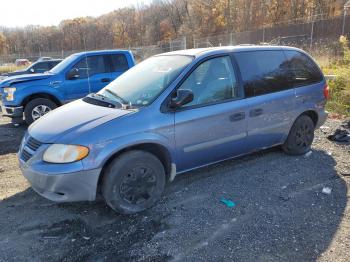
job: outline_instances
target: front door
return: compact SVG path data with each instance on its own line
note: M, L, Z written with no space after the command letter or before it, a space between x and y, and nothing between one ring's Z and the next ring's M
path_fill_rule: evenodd
M111 73L108 65L103 55L96 55L94 56L88 56L83 58L70 69L77 69L79 73L79 77L74 79L68 80L68 78L65 82L65 88L68 100L73 100L81 98L85 96L90 93L96 93L108 84L111 80Z
M190 89L194 94L194 100L190 103L185 105L175 112L175 136L177 156L177 171L180 172L228 158L245 152L246 126L246 104L242 97L240 90L232 64L230 56L220 56L205 61L199 64L181 85L179 89Z

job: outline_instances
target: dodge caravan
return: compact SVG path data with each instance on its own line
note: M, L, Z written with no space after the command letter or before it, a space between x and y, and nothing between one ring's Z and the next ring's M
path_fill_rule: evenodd
M300 155L309 151L314 137L314 130L325 122L327 115L324 109L328 95L328 88L322 72L310 56L301 50L289 47L255 46L235 46L216 48L185 50L156 55L133 67L97 93L63 106L51 112L32 124L24 137L18 154L21 170L36 192L53 201L93 201L100 192L108 205L118 212L128 214L138 212L150 207L159 199L167 183L173 181L176 175L183 172L266 148L279 145L287 154Z

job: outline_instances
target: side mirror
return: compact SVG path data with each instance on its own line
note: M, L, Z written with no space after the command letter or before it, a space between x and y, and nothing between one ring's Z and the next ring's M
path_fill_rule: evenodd
M78 79L80 77L79 70L76 68L74 68L70 70L67 74L67 79L70 80Z
M177 92L176 97L171 99L170 104L170 108L177 108L189 103L193 101L194 97L193 93L191 90L187 89L178 89Z
M34 69L34 68L32 68L29 70L32 74L33 73L35 72Z

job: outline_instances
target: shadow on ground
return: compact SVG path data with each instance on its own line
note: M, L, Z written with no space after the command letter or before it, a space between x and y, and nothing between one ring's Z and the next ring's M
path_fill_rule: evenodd
M8 122L0 121L0 151L0 155L3 155L11 153L17 153L21 140L27 128L27 126L23 124L17 127L16 127L9 123ZM1 121L2 116L0 114L0 119Z
M310 158L286 156L278 150L274 149L235 160L228 161L179 176L168 188L162 200L155 207L140 214L129 216L122 216L111 211L101 200L91 203L76 203L58 204L45 200L29 189L0 202L0 259L6 260L97 261L109 260L120 261L235 261L239 260L278 261L306 261L315 260L329 245L342 219L347 200L347 188L344 180L337 176L334 159L325 152L314 150ZM233 200L237 205L233 208L228 208L219 201L221 197ZM330 195L320 193L325 185L333 189Z

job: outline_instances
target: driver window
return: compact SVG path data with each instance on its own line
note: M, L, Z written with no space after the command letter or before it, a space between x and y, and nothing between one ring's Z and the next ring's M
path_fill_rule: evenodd
M93 76L94 75L102 73L107 73L108 70L106 69L103 56L88 56L90 57L85 57L72 67L78 69L79 73L79 78L77 79L82 79Z
M234 98L238 98L238 87L237 82L232 65L231 60L229 56L224 56L211 59L204 62L197 67L183 83L179 89L188 89L192 91L194 95L194 98L192 102L183 106L185 107L206 104L214 102L223 101Z

